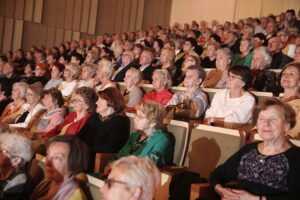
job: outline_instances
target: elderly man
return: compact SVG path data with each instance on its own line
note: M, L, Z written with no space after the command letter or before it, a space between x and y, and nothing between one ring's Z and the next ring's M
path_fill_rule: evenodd
M140 68L139 68L142 73L142 76L143 80L147 81L151 83L152 81L152 74L155 68L152 65L152 63L154 58L153 51L152 53L151 49L146 49L142 51L141 55L139 60Z
M135 55L133 51L128 51L127 49L122 55L122 62L121 66L117 69L113 75L112 80L116 82L123 82L124 80L125 75L127 71L130 67L134 67L132 63L134 59Z
M238 33L233 31L229 31L225 36L225 40L223 46L222 44L222 48L225 47L229 48L233 53L234 54L240 53L240 44L239 35Z
M268 42L268 46L267 48L270 53L271 51L272 57L272 61L269 68L272 69L279 69L283 68L286 64L294 60L292 59L281 52L282 43L280 37L271 37Z
M103 193L103 199L108 200L120 199L125 200L152 200L155 194L155 190L160 186L161 179L161 175L158 169L154 163L148 159L140 157L132 156L127 156L129 157L124 157L114 162L107 180L105 181L105 185L100 189Z

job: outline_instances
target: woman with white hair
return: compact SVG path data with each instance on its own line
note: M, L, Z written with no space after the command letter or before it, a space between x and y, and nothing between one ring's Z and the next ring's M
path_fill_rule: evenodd
M6 107L2 113L1 118L0 116L0 121L4 119L6 117L16 112L21 108L24 103L25 105L25 98L28 85L27 83L23 82L15 82L12 89L12 96L13 102L9 103Z
M84 86L88 87L93 88L94 84L94 82L93 78L96 73L97 69L97 66L94 64L83 64L82 67L81 75L81 79L78 83L78 88L80 87L84 87Z
M0 194L1 199L7 199L20 200L27 199L30 194L30 191L32 186L30 183L28 174L26 173L26 169L25 164L31 160L33 154L30 139L23 135L16 133L5 132L0 134L0 174L1 178L0 183L1 187Z
M271 54L267 51L266 47L259 47L254 50L253 54L253 58L251 64L251 71L254 78L251 88L255 90L262 91L272 91L276 86L276 75L275 73L268 70L269 65L270 66L272 59Z
M152 83L154 91L152 91L144 95L142 101L150 100L155 101L163 105L166 105L173 96L173 95L168 89L172 84L171 78L169 72L165 69L157 69L153 72L152 79Z
M102 59L99 63L98 65L98 69L96 74L96 78L100 83L101 84L95 87L96 91L101 91L109 87L116 87L115 83L112 80L111 82L111 78L112 76L114 71L113 64L112 62L106 59Z
M80 71L79 67L77 64L67 63L69 64L65 64L65 67L63 75L65 79L58 87L59 90L61 91L64 98L67 99L71 98L72 95L76 88L78 83L77 79L79 75Z
M141 71L134 68L130 68L125 74L124 83L126 87L123 94L127 107L131 107L135 105L140 102L143 97L143 92L139 85L142 81L142 76Z
M253 58L253 53L251 52L253 48L254 44L254 42L252 38L243 38L240 43L240 54L235 54L232 61L232 66L239 65L241 65L249 67L251 66L252 56Z
M129 156L120 159L116 161L112 164L112 169L104 185L101 189L104 199L108 200L119 199L127 200L131 199L140 200L151 200L154 198L155 190L160 186L161 182L161 176L160 172L153 162L148 159L140 157L133 156Z
M35 121L45 112L44 106L41 104L41 100L44 92L42 84L38 82L35 83L30 85L29 85L26 92L26 103L22 105L21 109L19 111L12 114L7 117L0 122L2 122L7 124L11 127L16 128L20 130L26 129L30 129Z

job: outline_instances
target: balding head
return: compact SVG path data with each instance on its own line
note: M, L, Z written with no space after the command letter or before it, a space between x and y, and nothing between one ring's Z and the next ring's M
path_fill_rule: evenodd
M127 51L129 50L125 51L122 55L122 65L125 66L126 66L131 63L134 59L135 55L133 51Z
M282 46L282 43L280 37L273 37L269 39L268 44L268 51L272 52L270 53L275 53L279 52Z

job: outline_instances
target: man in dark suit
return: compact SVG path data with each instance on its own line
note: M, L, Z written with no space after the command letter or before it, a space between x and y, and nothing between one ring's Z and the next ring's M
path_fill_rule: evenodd
M139 59L140 68L139 68L142 73L142 78L150 83L152 82L152 74L155 68L152 65L152 63L154 58L153 51L152 53L151 49L144 49L142 53L141 52L140 61Z
M272 69L281 69L288 63L293 61L293 59L286 55L281 52L282 43L280 38L278 37L273 37L268 40L268 45L267 49L271 52L272 56L272 61L269 68Z
M0 79L6 84L6 89L7 87L10 92L12 90L12 86L15 82L19 82L21 79L19 75L14 72L14 67L12 62L8 62L3 65L2 73L3 73Z
M134 55L135 56L133 51L125 51L122 55L122 63L119 67L114 73L112 79L113 81L118 82L123 82L126 73L129 68L134 67L132 63L134 59Z

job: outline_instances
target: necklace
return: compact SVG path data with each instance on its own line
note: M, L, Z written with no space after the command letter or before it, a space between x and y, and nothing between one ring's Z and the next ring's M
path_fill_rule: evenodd
M269 156L267 155L259 155L257 159L257 161L261 163L265 163L265 162Z

